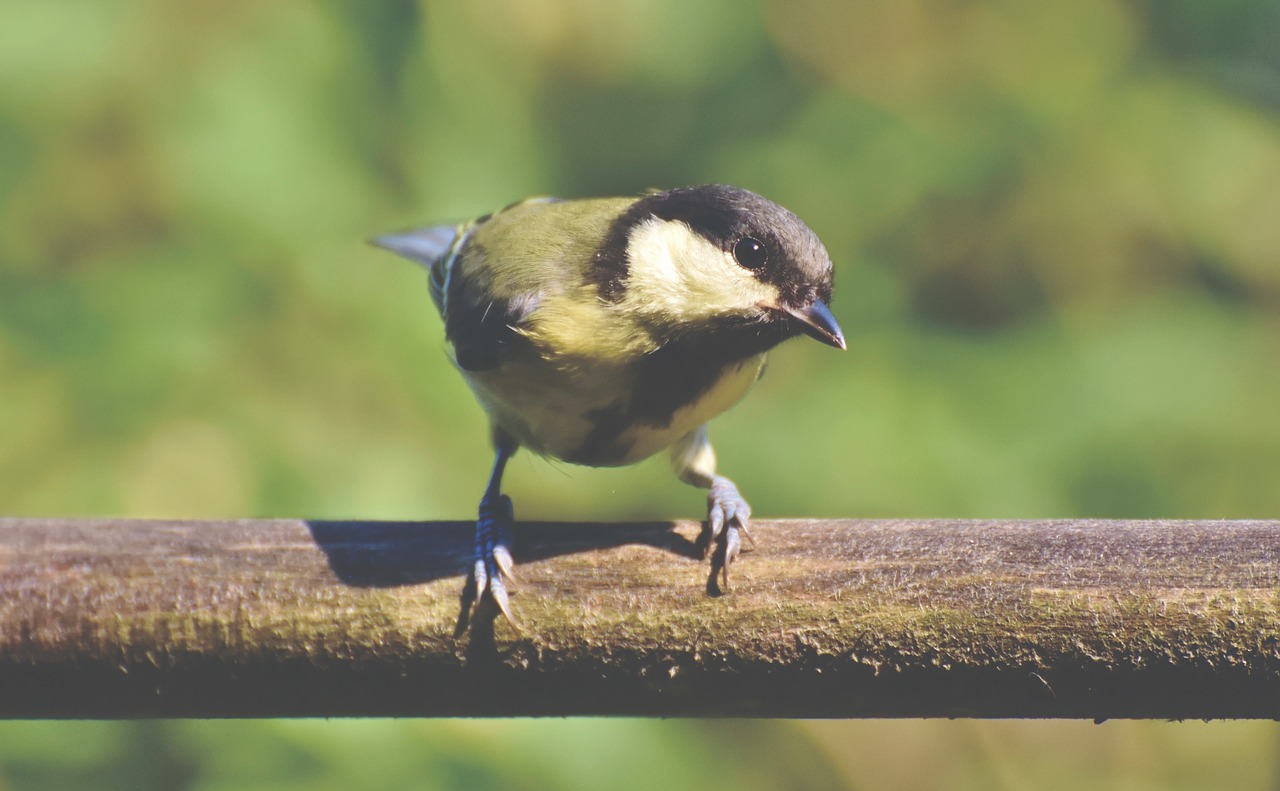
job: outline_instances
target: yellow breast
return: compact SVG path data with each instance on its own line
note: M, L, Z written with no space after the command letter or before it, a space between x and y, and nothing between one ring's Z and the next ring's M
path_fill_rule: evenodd
M634 463L655 454L736 404L758 378L766 357L765 353L727 366L718 380L688 403L676 410L665 425L630 419L618 407L634 386L635 366L602 364L590 368L576 367L569 369L555 366L546 360L532 357L508 363L492 371L462 372L491 419L524 447L543 455L596 466L618 466Z

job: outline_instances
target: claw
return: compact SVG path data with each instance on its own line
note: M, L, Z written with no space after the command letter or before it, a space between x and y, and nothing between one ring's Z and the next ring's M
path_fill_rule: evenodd
M730 525L726 531L723 566L721 566L722 586L724 593L730 590L728 573L730 567L738 556L741 546L740 531L736 526Z
M513 582L518 582L514 572L514 562L510 552L504 545L497 545L493 551L493 559L502 576ZM501 582L500 578L497 582Z
M488 592L502 614L517 631L521 631L520 625L513 615L511 607L509 595L505 584L500 577L495 577L490 586Z

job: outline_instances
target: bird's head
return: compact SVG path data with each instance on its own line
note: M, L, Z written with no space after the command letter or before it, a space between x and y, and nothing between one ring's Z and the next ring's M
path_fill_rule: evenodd
M832 262L816 234L793 213L751 191L725 185L704 185L651 193L639 199L616 219L591 271L602 298L657 325L672 327L739 328L758 337L780 340L803 332L829 345L845 349L845 339L828 306L832 290Z

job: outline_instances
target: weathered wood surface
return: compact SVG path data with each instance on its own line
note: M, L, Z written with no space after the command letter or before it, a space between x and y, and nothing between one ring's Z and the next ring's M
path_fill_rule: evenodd
M698 524L518 524L515 543L521 581L514 601L526 632L497 624L497 653L472 652L451 637L472 527L466 523L348 523L292 520L184 522L180 521L0 519L0 717L452 715L656 715L1280 718L1280 522L950 521L759 521L752 529L760 547L735 564L732 593L715 599L706 595L707 569L694 548Z

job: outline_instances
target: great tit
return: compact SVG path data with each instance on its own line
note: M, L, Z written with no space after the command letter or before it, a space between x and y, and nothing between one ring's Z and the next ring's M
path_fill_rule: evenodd
M751 191L726 185L702 185L627 197L575 200L531 198L469 222L377 237L372 242L427 267L431 296L442 317L453 360L489 418L496 459L478 510L474 560L464 587L456 634L462 635L481 604L492 604L515 625L506 583L514 577L511 544L512 504L500 490L504 467L519 447L584 466L629 465L667 448L678 478L708 491L707 519L700 542L712 557L711 588L720 570L725 584L747 531L750 509L732 481L716 472L716 457L707 434L707 422L736 403L762 374L768 350L799 333L844 350L844 336L828 307L832 290L832 262L815 233L795 214Z

